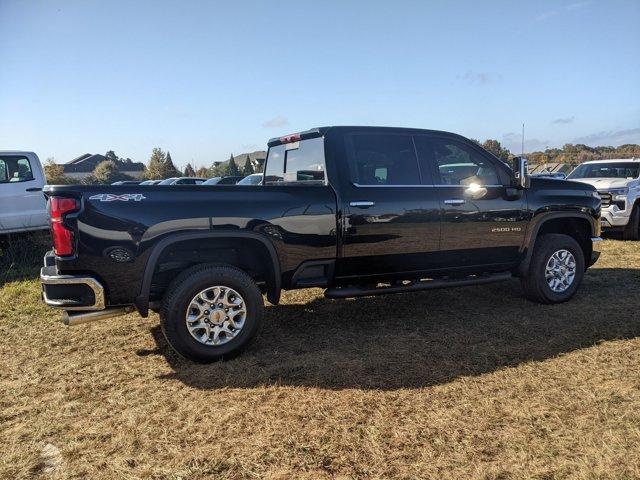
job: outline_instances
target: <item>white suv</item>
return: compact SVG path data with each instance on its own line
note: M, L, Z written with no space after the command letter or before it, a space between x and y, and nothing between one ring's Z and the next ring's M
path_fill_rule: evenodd
M566 179L590 184L596 188L602 200L602 211L601 222L604 230L621 230L625 239L636 240L640 239L640 159L619 159L592 161L585 162L577 167Z
M0 235L48 228L48 217L45 198L42 192L45 181L44 172L37 156L34 152L12 151L0 151Z

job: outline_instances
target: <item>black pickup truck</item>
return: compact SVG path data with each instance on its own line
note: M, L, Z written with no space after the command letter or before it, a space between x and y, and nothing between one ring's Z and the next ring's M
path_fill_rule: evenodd
M278 304L281 290L322 286L328 298L345 298L479 284L520 277L526 297L542 303L564 302L574 295L586 269L599 258L600 199L592 186L575 182L528 177L525 159L515 158L512 168L465 137L445 132L416 129L373 127L322 127L270 140L263 183L255 186L222 185L202 186L45 186L48 201L54 249L46 255L41 273L44 302L64 310L63 319L69 326L137 310L144 317L152 310L159 312L163 330L171 346L183 356L202 363L232 357L246 347L260 327L264 307L263 293L271 304Z

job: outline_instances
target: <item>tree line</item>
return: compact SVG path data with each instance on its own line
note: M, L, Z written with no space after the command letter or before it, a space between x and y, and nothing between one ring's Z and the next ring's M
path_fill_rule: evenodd
M533 165L551 163L564 163L575 166L586 161L619 158L627 158L640 157L640 145L636 144L625 144L617 147L607 146L602 146L592 147L582 144L566 144L561 148L548 148L543 151L536 151L525 154L530 164ZM497 140L489 139L481 143L474 139L474 141L503 161L508 161L515 156Z
M170 152L165 152L159 148L154 148L150 158L141 175L141 179L158 180L181 176L207 178L230 176L245 176L262 171L262 166L260 162L255 169L249 155L237 160L232 153L228 162L215 162L209 167L195 167L189 162L183 170L178 169L173 162ZM105 155L105 160L96 165L91 174L79 182L83 184L110 184L117 181L135 180L135 178L123 173L123 169L134 162L129 158L119 158L114 151L110 150ZM68 184L77 183L77 180L65 175L63 165L56 164L53 158L48 158L44 166L45 175L48 184ZM241 167L238 164L245 160Z
M255 169L248 154L244 160L236 160L232 153L228 162L215 162L209 167L196 168L189 162L183 170L179 170L173 162L170 153L158 148L154 148L141 178L157 180L182 176L208 178L230 176L245 176L262 171L263 166L260 162ZM605 146L590 147L583 144L566 144L561 148L550 148L525 154L530 164L559 163L566 163L574 166L586 161L602 159L640 157L640 144L625 144L617 147ZM80 182L87 184L110 184L116 181L135 179L121 172L122 169L134 162L129 158L119 158L114 151L110 150L105 155L105 160L99 163L90 175ZM48 158L44 168L48 184L68 184L77 182L64 174L63 166L54 163L53 158ZM483 142L474 139L474 141L503 161L507 162L515 156L496 139L488 139Z

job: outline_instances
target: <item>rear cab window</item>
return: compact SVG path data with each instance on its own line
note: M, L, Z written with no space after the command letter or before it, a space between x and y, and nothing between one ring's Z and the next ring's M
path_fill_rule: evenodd
M265 170L265 185L327 185L327 180L325 163L324 142L324 137L317 137L278 145L269 148Z
M24 156L2 156L0 159L0 183L12 183L29 181L34 180L34 178L29 160Z

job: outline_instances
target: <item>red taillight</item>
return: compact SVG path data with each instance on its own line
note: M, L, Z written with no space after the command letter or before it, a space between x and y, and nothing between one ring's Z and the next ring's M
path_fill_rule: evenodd
M298 133L294 134L293 134L281 137L280 138L281 143L285 144L290 143L296 142L301 140L301 135Z
M75 199L58 197L50 197L51 232L54 246L54 251L57 256L68 256L74 254L74 239L73 232L66 227L63 223L63 215L74 211L78 209L78 204Z

